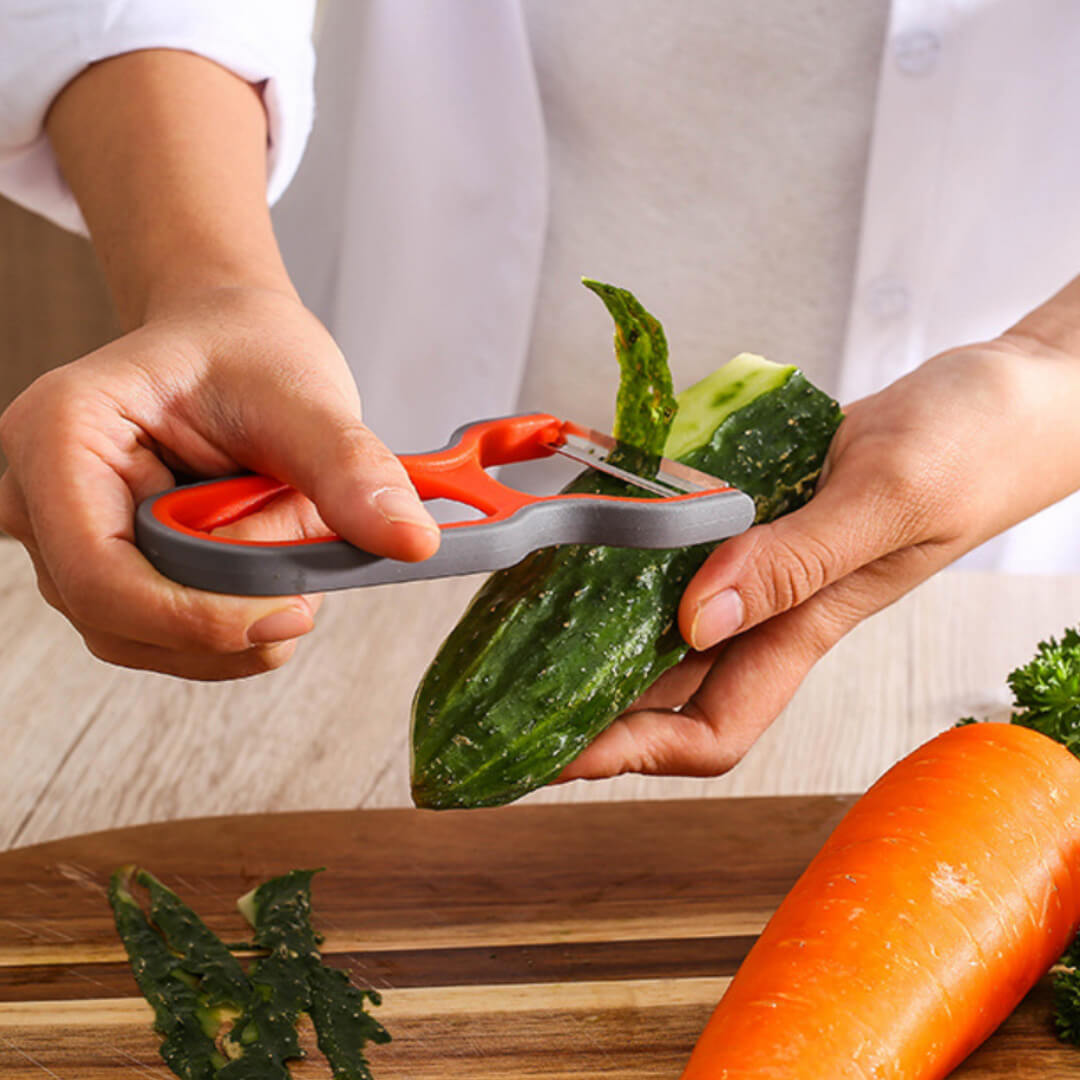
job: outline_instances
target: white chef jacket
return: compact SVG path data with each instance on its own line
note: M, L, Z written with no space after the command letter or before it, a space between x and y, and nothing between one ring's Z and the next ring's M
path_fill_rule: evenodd
M327 320L357 372L369 422L397 450L431 447L466 418L510 412L520 403L542 265L547 224L548 157L545 127L574 118L543 114L522 0L360 0L330 8L320 52L351 72L351 94L319 95L336 137L316 142L304 169L318 179L306 190L333 213L304 212L302 183L285 201L278 227L291 268L310 304ZM1074 0L892 0L880 68L841 359L826 387L845 401L874 391L943 348L992 337L1080 271L1080 212L1072 179L1080 173L1077 107L1080 102L1080 7ZM53 95L88 62L152 44L207 54L252 82L264 82L270 122L270 197L280 193L296 166L311 122L309 3L289 0L58 2L0 0L0 191L70 228L82 225L41 134L41 119ZM1051 572L1080 569L1080 501L1074 496L972 553L967 564ZM647 283L620 279L650 300ZM610 79L632 79L635 72L614 70Z

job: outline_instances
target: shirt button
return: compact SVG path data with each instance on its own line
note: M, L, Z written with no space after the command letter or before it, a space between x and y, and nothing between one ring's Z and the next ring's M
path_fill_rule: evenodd
M938 64L943 45L941 36L933 31L923 29L908 31L898 36L893 43L893 51L896 64L901 73L913 77L924 77L933 73Z
M907 314L911 306L911 294L905 285L895 279L887 277L880 277L870 282L867 287L864 300L866 310L874 317L882 321L900 318Z

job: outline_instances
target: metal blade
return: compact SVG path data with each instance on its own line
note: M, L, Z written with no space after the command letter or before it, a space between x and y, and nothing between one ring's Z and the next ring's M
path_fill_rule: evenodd
M603 433L566 420L561 428L561 441L550 444L554 451L589 467L613 476L662 497L669 497L675 494L696 494L720 490L731 490L731 485L720 479L666 458L659 458L655 477L646 477L611 463L609 455L619 447L618 441Z

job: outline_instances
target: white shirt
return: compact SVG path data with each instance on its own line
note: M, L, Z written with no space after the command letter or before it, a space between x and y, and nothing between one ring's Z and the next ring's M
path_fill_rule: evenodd
M635 290L669 328L677 383L747 347L798 363L844 401L881 387L942 348L992 337L1080 271L1080 211L1071 179L1079 174L1080 7L1071 0L894 0L882 41L883 3L814 5L815 24L794 0L658 3L647 0L595 0L567 6L536 0L358 0L329 6L320 47L320 123L302 174L278 209L279 234L301 292L336 334L357 373L369 422L397 450L438 446L457 423L526 405L594 421L615 387L606 317L575 281L581 273L605 274ZM200 51L267 87L271 127L271 196L283 187L308 131L310 53L301 27L311 7L291 1L55 3L0 0L0 190L71 227L79 224L39 130L49 100L87 61L155 43ZM1075 496L980 549L967 561L998 568L1061 571L1080 568L1080 501ZM679 162L678 205L655 167L655 152L706 121L715 125L715 141L698 138L702 182L729 156L727 184L705 229L692 227L709 191ZM785 127L761 96L821 77L824 60L836 66L816 115L811 101ZM778 51L737 113L720 107L732 101L731 60L768 40ZM602 221L636 216L647 225L648 240L622 259ZM733 138L756 102L777 174L767 177L752 140ZM700 91L694 111L662 124L672 84ZM689 55L668 50L676 78L663 79L663 45L681 39L692 46L693 81L677 69ZM645 41L650 70L626 64ZM572 227L583 202L597 210L581 229ZM675 250L655 251L675 221ZM575 149L595 152L590 170L575 161ZM601 148L580 135L592 131L607 137ZM753 245L767 233L772 260ZM637 109L619 113L620 91ZM865 91L871 76L877 87L872 108Z
M272 133L268 154L269 197L275 201L290 181L300 161L313 116L312 78L315 58L309 37L316 0L56 0L0 0L0 193L73 231L86 232L82 216L58 170L42 126L49 105L69 81L94 62L125 52L164 47L198 53L221 64L253 84L266 80L264 96Z
M676 384L691 385L743 350L799 366L814 383L836 395L858 244L860 215L889 0L817 0L813 5L791 0L618 0L579 0L572 4L523 0L546 127L549 168L549 222L521 401L524 406L563 411L609 430L617 372L610 343L610 319L596 298L579 284L583 274L631 287L665 325Z

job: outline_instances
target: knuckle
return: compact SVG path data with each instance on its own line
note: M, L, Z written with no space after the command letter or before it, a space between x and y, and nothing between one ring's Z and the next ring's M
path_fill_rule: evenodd
M35 568L36 582L39 593L47 605L57 611L78 628L78 622L66 606L48 574L35 560Z
M404 468L396 457L374 433L364 424L357 422L344 425L339 435L343 457L348 462L369 471L374 467L381 472L390 472L406 476Z
M771 572L763 577L764 597L768 610L772 613L786 611L801 604L825 586L830 579L832 566L836 564L835 556L822 541L806 534L799 536L797 543L781 541Z
M0 447L6 450L10 448L17 416L15 403L0 413Z
M744 748L724 734L725 726L720 717L713 714L707 702L692 698L681 710L682 716L697 723L698 728L692 741L692 752L680 755L680 773L706 778L720 776L734 768L745 755L749 747Z
M943 451L930 460L918 453L890 456L883 464L874 480L872 511L879 521L884 518L883 534L889 537L894 548L918 542L938 533L951 531L958 522L958 515L964 505L963 486L958 465L949 453Z
M343 422L330 439L331 453L336 468L322 470L316 480L312 495L317 506L330 507L340 502L340 490L343 482L348 484L353 491L358 487L369 493L388 487L411 490L413 485L402 463L378 438L370 429L358 422Z
M18 498L13 489L13 481L9 473L0 477L0 533L4 533L21 542L25 543L30 537L25 516L21 511Z
M27 413L26 399L31 393L27 390L13 401L0 415L0 448L11 462L15 457L15 450L22 437L22 431Z
M0 413L0 447L10 462L17 462L24 447L32 450L37 446L51 447L57 436L79 428L86 423L85 394L64 368L58 368L41 375Z
M850 628L859 622L862 616L854 608L839 601L834 597L828 605L823 605L813 619L805 620L802 627L802 653L797 682L801 683L812 667L832 649Z
M918 506L922 499L925 486L922 476L923 466L917 455L909 453L899 454L894 453L886 456L879 463L874 476L872 492L890 510L894 512L899 508L914 507Z
M250 674L258 674L268 672L280 668L290 660L297 647L297 642L293 640L270 645L258 646L250 651L252 663Z
M635 756L625 760L620 769L620 774L631 773L645 775L663 775L665 771L665 762L668 755L664 752L650 740L637 747Z
M53 578L59 599L71 620L76 624L93 626L101 623L103 613L108 613L109 604L104 602L99 590L92 579L74 569L53 568Z
M116 645L114 641L108 637L84 630L82 635L85 646L93 657L103 662L127 667L132 666Z
M218 604L192 603L190 597L181 594L174 597L170 621L182 647L219 655L238 653L248 648L246 637L246 619Z

